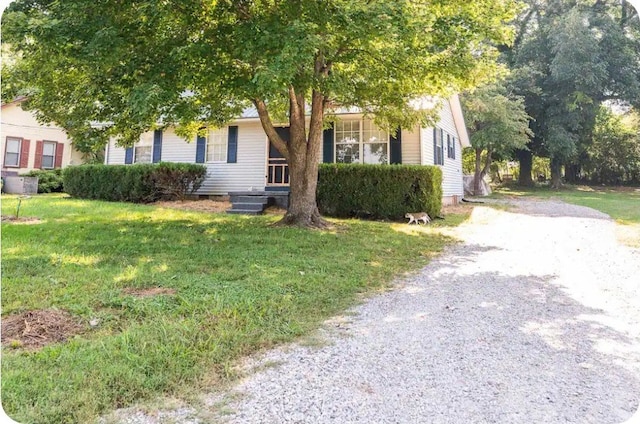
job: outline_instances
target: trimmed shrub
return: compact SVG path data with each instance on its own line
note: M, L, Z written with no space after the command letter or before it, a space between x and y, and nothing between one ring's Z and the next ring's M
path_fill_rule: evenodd
M317 193L317 200L320 212L328 216L399 220L404 218L406 212L426 212L432 217L439 214L442 206L442 172L438 167L414 165L373 165L351 164L321 164L319 168L319 177Z
M63 173L64 191L74 197L101 200L140 203L152 202L163 198L170 199L182 199L192 193L200 187L206 175L206 167L201 165L181 163L162 163L158 164L110 165L84 165L66 168Z
M38 193L42 193L63 192L63 184L62 169L54 169L52 170L35 170L28 172L25 176L38 178Z
M156 166L151 164L135 164L133 165L84 165L65 168L63 172L64 190L73 197L91 199L113 201L121 201L139 203L151 202L160 199L160 193L154 186L152 175Z
M153 173L153 178L155 186L162 194L166 198L184 200L187 196L192 194L200 188L206 176L206 167L196 164L163 162L158 164Z

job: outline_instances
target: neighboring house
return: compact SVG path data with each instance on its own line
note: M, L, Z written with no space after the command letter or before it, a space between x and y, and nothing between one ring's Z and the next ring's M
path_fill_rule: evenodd
M53 126L40 124L32 113L21 109L21 102L25 98L19 98L11 102L3 103L1 107L0 124L1 151L2 155L1 163L2 176L23 174L35 169L50 169L61 168L69 165L82 163L82 154L73 149L71 141L63 129Z
M224 128L210 130L206 137L198 137L189 143L177 135L172 128L145 133L134 147L126 149L116 145L115 140L111 140L106 149L105 164L115 164L170 162L203 163L208 168L207 177L197 194L203 195L225 195L231 192L253 190L287 190L289 183L288 167L285 160L268 141L255 110L246 110L242 116ZM463 197L462 148L470 145L458 97L454 96L444 102L436 128L419 128L403 129L394 137L376 127L371 120L363 118L362 113L337 113L338 119L333 128L324 131L321 159L326 163L340 162L351 163L434 165L441 167L443 174L443 204L455 204ZM288 137L288 127L277 128L281 136Z

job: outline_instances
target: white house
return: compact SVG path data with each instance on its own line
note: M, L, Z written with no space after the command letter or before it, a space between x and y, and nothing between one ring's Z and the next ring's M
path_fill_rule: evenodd
M271 147L255 110L247 110L243 115L226 127L209 131L206 137L199 137L189 142L176 135L172 128L145 133L134 147L127 149L117 146L115 140L111 140L106 148L105 164L119 164L165 162L203 163L208 168L207 177L197 194L203 195L225 195L231 192L253 190L287 190L289 182L288 168L286 162L275 148ZM321 155L323 162L332 162L388 164L437 165L443 170L443 204L455 204L463 197L462 148L470 145L458 96L454 95L449 99L443 101L439 120L435 128L419 128L403 129L394 137L376 127L371 120L363 118L362 113L339 113L337 121L332 129L325 130ZM283 127L277 129L283 137L288 137L288 128Z
M73 149L71 141L63 129L53 125L46 125L40 124L32 113L21 108L21 102L26 98L19 98L11 102L3 103L1 107L1 115L0 134L2 157L1 169L3 175L12 175L23 174L36 169L52 169L64 167L71 164L82 164L82 154Z

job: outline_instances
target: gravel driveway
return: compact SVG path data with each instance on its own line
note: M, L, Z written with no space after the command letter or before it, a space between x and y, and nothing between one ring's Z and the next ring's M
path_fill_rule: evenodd
M616 244L613 222L605 215L593 210L556 201L517 200L506 211L477 206L469 223L457 229L464 243L454 246L415 276L399 283L399 288L374 298L353 310L353 314L332 320L321 333L329 343L316 347L291 346L268 352L251 364L262 369L236 386L219 421L233 423L618 423L629 419L640 403L640 252Z

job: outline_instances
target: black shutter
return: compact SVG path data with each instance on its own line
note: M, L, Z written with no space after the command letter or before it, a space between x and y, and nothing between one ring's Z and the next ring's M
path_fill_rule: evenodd
M196 163L204 163L205 161L206 145L206 138L198 135L197 137L196 152Z
M128 147L130 148L126 148L125 155L125 164L132 164L133 162L133 147Z
M238 132L238 126L228 126L228 135L227 158L227 163L236 163L237 161Z
M402 164L402 154L401 139L402 141L401 132L401 128L398 128L395 136L390 136L390 164Z
M163 134L162 130L155 130L154 132L153 149L153 154L152 161L153 163L157 163L161 161L162 144L162 140Z
M437 144L437 128L434 128L433 135L433 150L434 164L438 164Z
M332 123L331 127L323 131L323 163L334 163L334 128Z

